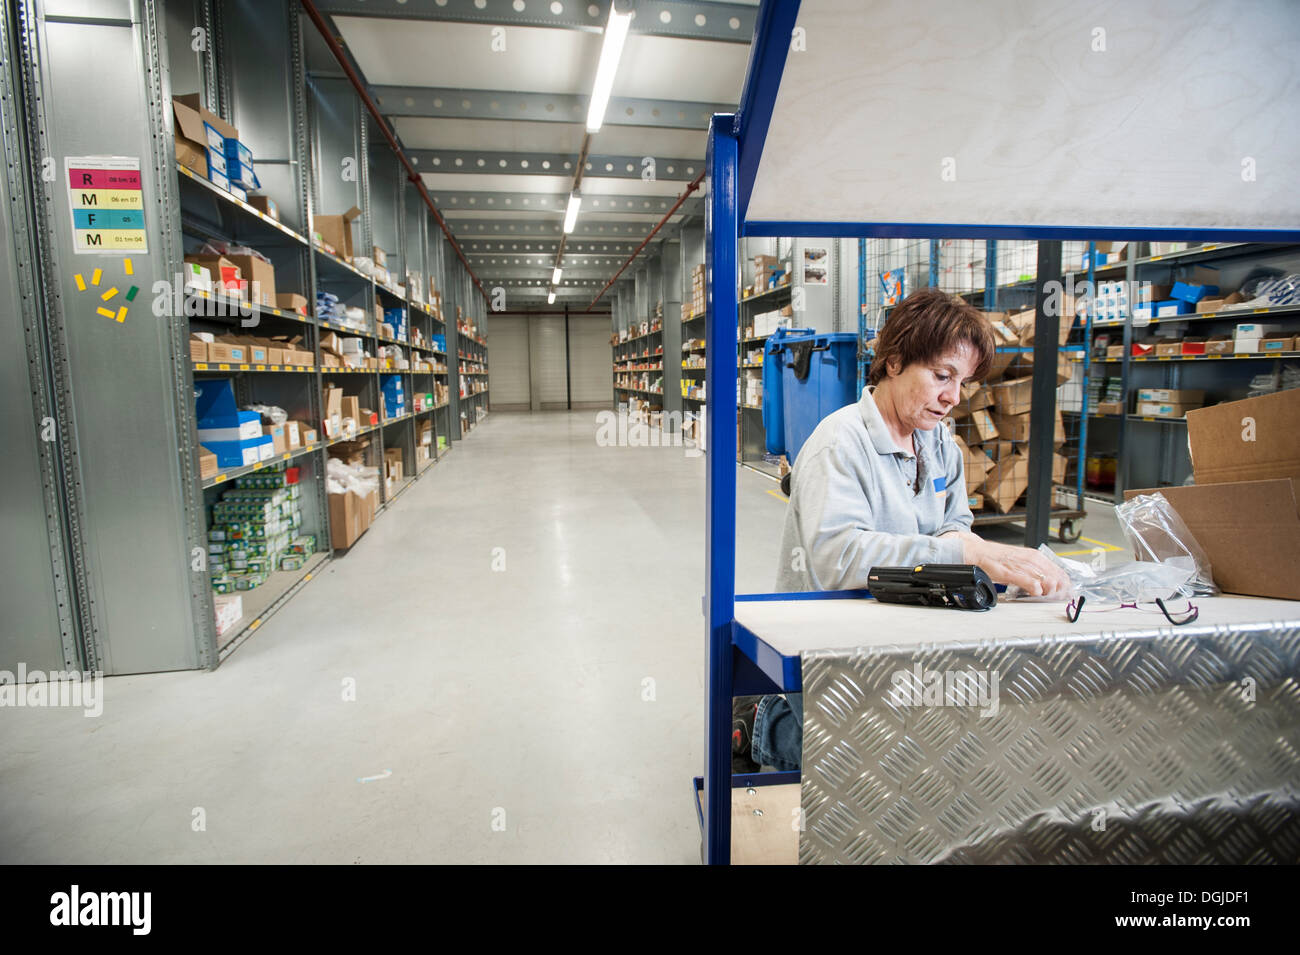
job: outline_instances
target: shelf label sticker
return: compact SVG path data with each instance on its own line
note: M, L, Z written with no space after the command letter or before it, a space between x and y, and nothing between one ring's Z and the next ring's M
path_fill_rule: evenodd
M144 195L139 157L107 156L64 157L68 178L67 185L76 254L148 253L144 209Z

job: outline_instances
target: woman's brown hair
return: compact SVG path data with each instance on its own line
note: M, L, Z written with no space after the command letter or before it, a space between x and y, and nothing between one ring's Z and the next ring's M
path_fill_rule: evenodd
M885 378L889 361L897 358L899 372L914 363L930 363L967 341L978 357L972 378L980 382L988 375L995 352L995 342L991 328L983 313L967 303L936 288L925 288L912 293L893 309L878 337L870 373L870 383L875 385Z

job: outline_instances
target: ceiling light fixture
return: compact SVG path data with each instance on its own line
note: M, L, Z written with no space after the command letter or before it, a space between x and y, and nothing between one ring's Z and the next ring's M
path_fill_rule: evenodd
M575 228L576 220L582 201L582 196L575 194L571 194L569 198L564 221L563 230L565 234L571 234Z
M609 19L604 30L603 42L587 119L587 132L594 133L600 130L611 93L620 58L631 20L630 12L620 14L616 8L616 3L611 3Z
M548 295L548 304L554 304L556 299L556 293L554 289L551 289Z
M552 283L554 285L558 285L561 279L562 269L558 267L556 267L553 272Z

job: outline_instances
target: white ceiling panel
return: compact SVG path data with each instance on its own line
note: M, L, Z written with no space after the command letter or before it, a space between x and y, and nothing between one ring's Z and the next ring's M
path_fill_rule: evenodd
M394 122L397 133L406 147L416 149L477 149L520 152L572 153L575 158L581 144L586 116L573 124L491 120L470 120L414 117L394 117ZM704 133L697 134L704 143Z
M593 136L591 149L592 153L615 155L649 155L691 159L695 158L704 159L707 143L707 130L671 129L606 125Z
M627 38L612 93L616 97L629 97L737 104L742 90L749 54L749 45L635 34ZM594 66L588 82L587 93L594 74Z
M369 84L589 94L599 57L601 42L600 35L572 30L512 27L505 30L503 51L494 51L493 25L399 19L335 17L335 22Z

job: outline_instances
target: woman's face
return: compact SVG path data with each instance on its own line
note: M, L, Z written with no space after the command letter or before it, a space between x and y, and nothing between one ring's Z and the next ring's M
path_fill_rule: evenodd
M929 431L942 421L961 397L960 385L971 378L978 362L977 353L968 342L963 341L954 349L928 363L916 362L901 370L890 367L888 381L891 402L901 424L905 430Z

